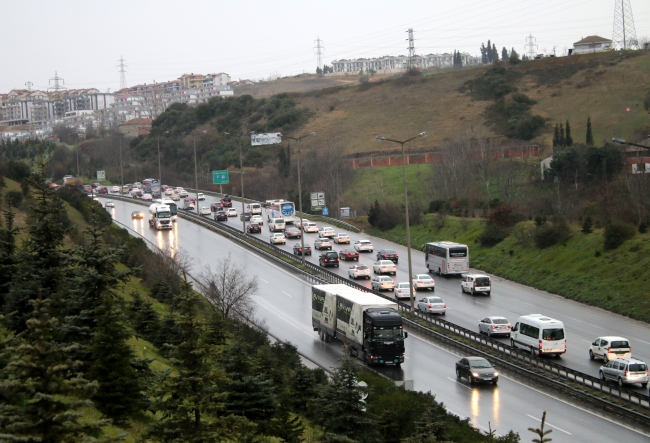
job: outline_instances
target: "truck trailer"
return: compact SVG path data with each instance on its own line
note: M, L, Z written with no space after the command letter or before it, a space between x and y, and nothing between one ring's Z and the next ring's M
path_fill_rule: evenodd
M158 203L153 203L149 208L149 226L158 230L168 229L172 229L171 212L169 206L164 204Z
M383 365L390 364L398 366L404 362L404 340L409 334L403 330L402 317L398 314L397 303L374 294L361 291L342 284L312 285L312 324L314 331L318 332L321 340L328 342L333 339L341 341L348 347L350 355L360 357L367 365Z

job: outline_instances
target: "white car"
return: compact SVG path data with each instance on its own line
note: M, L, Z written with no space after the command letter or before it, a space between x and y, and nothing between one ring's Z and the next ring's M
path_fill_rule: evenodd
M467 274L463 276L461 283L461 292L467 292L473 295L477 293L483 293L489 296L491 292L491 280L489 276L481 274Z
M145 194L143 195L142 196L142 200L152 201L153 199L152 195L150 194Z
M165 190L165 195L170 196L173 194L174 194L174 189L170 188L169 188Z
M230 217L237 217L238 215L238 213L236 209L234 208L227 208L225 211L227 216Z
M399 282L395 287L395 296L398 300L399 299L405 298L410 299L409 290L409 282ZM415 287L412 287L412 289L411 293L415 296Z
M446 304L441 297L433 296L425 297L419 300L417 304L416 309L422 312L427 313L434 313L438 314L445 315L446 311Z
M485 318L479 321L478 330L479 328L479 333L484 333L491 337L493 335L505 335L510 337L512 328L512 326L508 320L504 317L494 316Z
M338 244L349 244L351 241L349 235L344 233L337 233L333 238L334 242Z
M332 248L332 243L330 239L326 238L318 238L318 239L314 241L314 249L318 250L325 249L331 250Z
M370 279L370 270L367 266L363 265L354 265L348 269L348 277L355 280L359 278L363 278Z
M435 290L435 281L430 275L426 274L417 274L412 276L412 283L416 291L422 289L432 290L431 291Z
M336 234L335 230L331 227L322 227L318 229L319 237L324 237L331 238L335 236Z
M606 363L617 358L631 358L632 356L631 348L628 340L625 338L617 336L604 336L596 339L591 345L589 351L589 355L590 359L601 358Z
M199 193L198 192L197 197L199 201L204 200L205 200L205 197L203 193Z
M107 208L109 207L114 208L115 206L114 202L109 200L110 201L106 201L105 206Z
M354 243L354 247L357 252L367 251L372 253L373 249L373 244L368 240L359 240Z
M175 190L176 193L179 193L184 190L182 187L176 187Z
M271 234L270 238L270 242L273 244L286 244L286 238L284 234L284 233L279 232L281 233L275 233Z
M200 208L200 215L206 215L206 216L211 214L211 210L210 207L206 206Z
M258 223L261 225L263 225L263 217L260 215L252 215L250 218L250 223Z
M111 192L114 193L119 193L120 191L120 187L118 186L113 186Z
M320 230L315 222L306 222L308 223L303 223L303 231L306 233L316 233Z
M371 284L371 290L383 291L387 290L394 291L394 287L395 285L393 279L387 276L376 276L372 277Z
M302 221L298 218L294 224L297 227L301 229L303 229L306 224L309 223L309 220L304 218L303 217Z
M182 190L179 192L179 196L182 198L186 198L190 195L189 194L186 190Z
M373 272L376 274L390 274L395 275L397 269L395 263L390 260L381 260L373 263Z

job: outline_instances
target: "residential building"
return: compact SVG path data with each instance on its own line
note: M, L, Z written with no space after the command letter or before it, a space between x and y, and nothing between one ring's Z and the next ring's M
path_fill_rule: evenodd
M137 137L141 135L146 135L150 132L152 125L152 118L135 118L118 124L118 129L121 134L128 138L133 138Z
M608 39L595 35L589 36L573 44L573 52L574 54L598 52L605 51L613 49L612 46L612 40Z
M409 62L409 57L404 55L398 56L386 56L375 58L367 58L335 60L331 62L334 73L353 73L366 72L373 70L379 73L384 73L403 72L408 68ZM425 69L434 67L439 68L453 67L453 54L447 53L439 54L417 55L411 60L412 66L421 69ZM480 57L474 57L467 53L461 53L461 57L463 66L471 66L480 65L482 62Z

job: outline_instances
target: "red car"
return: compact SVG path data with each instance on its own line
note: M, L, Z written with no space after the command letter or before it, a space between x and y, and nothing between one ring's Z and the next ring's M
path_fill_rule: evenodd
M221 203L224 208L229 207L227 208L232 207L232 199L230 196L226 195L221 199Z
M342 260L359 260L359 252L352 248L347 248L340 251L339 252L339 258Z
M107 187L103 186L100 186L98 189L98 193L101 194L108 194L108 190Z

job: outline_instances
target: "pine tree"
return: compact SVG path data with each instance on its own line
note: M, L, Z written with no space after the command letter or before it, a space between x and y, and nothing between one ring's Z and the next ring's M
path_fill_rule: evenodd
M559 135L558 142L558 146L561 147L565 147L566 145L565 132L563 124L560 123Z
M509 57L507 49L504 47L502 48L501 57L502 61L507 62L509 61Z
M151 297L163 303L167 304L171 303L174 297L174 293L172 288L166 280L162 279L153 285L150 294Z
M492 63L493 59L492 45L490 40L488 39L486 48L487 60L488 63Z
M589 234L593 232L593 223L591 217L587 216L589 217L586 217L582 225L582 227L581 232L585 234Z
M594 141L592 131L592 127L590 119L590 116L588 116L587 126L586 135L586 144L589 146L594 146Z
M499 54L495 44L493 42L492 49L492 60L495 61L499 61Z
M153 343L160 328L161 324L160 318L158 314L153 308L152 304L147 300L146 300L137 292L131 293L132 299L128 306L128 310L130 323L137 336Z
M284 408L279 411L277 416L272 423L269 430L269 434L280 438L287 443L299 443L303 441L302 436L304 429L300 416L296 415L292 418L288 409Z
M573 139L572 139L569 121L567 118L566 122L565 139L565 143L567 147L573 146Z
M19 332L26 329L26 321L34 314L30 302L40 290L42 299L47 299L59 292L63 293L70 276L70 254L62 247L67 232L62 223L60 217L65 211L62 201L55 197L51 188L42 185L45 179L46 162L39 163L39 173L36 178L32 177L31 185L35 190L32 194L34 201L28 208L28 218L27 237L22 244L22 248L16 250L15 256L16 264L16 272L9 287L4 306L4 312L9 313L16 311L14 315L5 318L5 323L9 329Z
M169 315L163 318L161 325L153 341L155 347L160 350L163 355L167 355L172 347L178 345L181 341L179 328L173 316Z
M560 137L559 132L559 126L560 125L556 124L554 130L554 134L552 144L554 151L555 151L559 146L560 140L559 142Z
M226 395L225 406L226 413L238 416L242 416L253 422L257 423L263 433L269 429L270 422L277 412L278 405L274 387L272 380L268 379L263 373L256 375L249 375L232 379L226 384L223 391Z
M303 413L310 411L309 405L311 401L317 397L319 385L316 378L314 371L302 365L296 369L290 382L292 398L292 407L297 411Z
M480 49L481 54L482 64L486 64L488 63L487 52L485 45L482 42Z
M16 259L15 255L16 247L16 236L19 231L14 225L14 220L15 214L9 210L3 211L3 222L0 226L0 312L1 312L7 295L10 289L11 282L16 270Z
M62 345L56 341L59 325L58 320L52 316L51 299L43 299L41 290L37 289L37 296L30 297L29 303L33 311L25 323L25 329L19 343L0 349L0 360L5 360L9 363L0 370L0 391L3 395L0 405L0 432L3 436L3 441L16 441L54 443L70 441L81 441L84 435L97 437L102 435L101 427L108 424L107 420L96 421L86 420L80 424L81 410L93 404L87 399L95 392L97 385L76 374L83 363L68 358L77 345Z
M414 424L416 428L414 434L410 437L402 441L405 443L431 443L449 440L447 433L448 425L444 422L447 414L443 406L435 401L431 396L429 405L425 409L419 421Z

